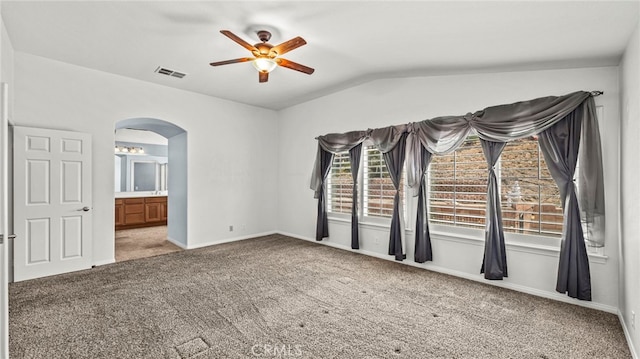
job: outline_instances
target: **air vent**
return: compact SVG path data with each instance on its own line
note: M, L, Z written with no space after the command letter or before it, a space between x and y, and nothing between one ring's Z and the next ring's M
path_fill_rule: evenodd
M169 76L178 78L182 78L186 76L186 74L184 73L165 68L161 67L159 67L154 71L157 73Z

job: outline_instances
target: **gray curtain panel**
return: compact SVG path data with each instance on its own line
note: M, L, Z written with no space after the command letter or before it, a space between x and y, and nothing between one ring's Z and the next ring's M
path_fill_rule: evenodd
M329 236L326 199L325 188L324 182L329 172L333 159L334 155L331 153L321 149L319 149L319 161L322 178L320 186L317 191L318 205L318 210L316 234L316 240L319 241Z
M358 214L358 177L362 148L362 143L360 143L349 150L349 154L351 169L351 173L353 181L352 194L351 234L351 249L359 249L359 237Z
M484 256L481 271L486 279L493 280L500 280L508 276L507 269L506 254L500 200L500 196L497 179L495 171L495 166L506 143L489 141L481 139L481 144L488 166L487 200L486 209L485 240Z
M401 261L407 257L403 252L402 243L404 228L403 222L401 219L401 204L400 189L402 185L401 181L402 170L405 159L407 133L401 134L396 146L388 152L383 153L387 169L395 189L392 218L391 222L389 246L389 255L394 255L396 260Z
M415 241L414 262L423 263L427 261L432 261L432 250L428 222L427 199L427 187L424 178L426 171L431 160L431 153L427 151L424 147L420 146L421 154L422 157L421 166L422 179L418 188L418 193L417 214L415 230Z
M602 159L600 138L600 134L598 126L595 103L592 97L583 102L581 141L580 145L579 158L580 169L578 179L578 185L579 191L578 196L581 219L583 226L585 238L590 246L599 247L604 246L605 232L605 212L604 183L601 158Z
M541 133L538 137L541 149L550 172L559 187L564 214L563 228L556 290L561 293L566 293L571 297L583 300L591 300L591 289L589 263L583 233L575 188L574 175L577 164L583 114L585 109L581 105L562 120Z

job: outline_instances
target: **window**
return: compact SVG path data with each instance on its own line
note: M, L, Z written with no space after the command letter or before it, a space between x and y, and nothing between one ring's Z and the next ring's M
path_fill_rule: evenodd
M363 207L365 216L382 217L391 217L393 210L393 201L395 193L395 189L392 182L384 160L383 155L380 151L373 147L365 147L364 152L364 194L363 199L364 203Z
M506 145L496 166L496 174L498 178L504 231L509 232L557 237L561 235L563 218L558 189L547 168L535 137L511 141ZM440 156L433 156L428 173L430 219L432 223L466 227L484 228L486 208L487 165L478 136L469 136L462 146L451 154Z
M372 146L364 147L364 153L363 170L364 174L363 193L363 210L364 216L391 218L393 213L394 196L396 191L385 163L383 154L379 150ZM404 169L401 178L400 195L404 197Z
M328 177L327 186L328 200L328 212L339 213L351 213L352 207L353 180L351 174L349 153L345 151L334 155L334 157Z
M509 142L502 152L500 162L500 179L503 225L505 232L511 232L529 234L539 234L557 237L561 236L563 223L563 212L560 200L559 190L548 170L536 138L532 137Z
M363 147L364 157L360 167L362 178L359 190L364 194L360 198L363 210L361 215L370 217L385 218L391 218L393 213L393 205L395 190L385 163L383 155L379 150L372 146ZM352 206L353 180L351 174L350 160L348 151L335 154L327 179L328 212L340 214L351 214ZM400 191L401 196L404 196L404 169L401 179L402 184ZM406 202L403 208L406 212Z
M485 223L487 175L487 165L477 136L469 136L465 142L454 152L446 155L434 155L428 170L430 218L431 222L443 224L468 227L483 228Z

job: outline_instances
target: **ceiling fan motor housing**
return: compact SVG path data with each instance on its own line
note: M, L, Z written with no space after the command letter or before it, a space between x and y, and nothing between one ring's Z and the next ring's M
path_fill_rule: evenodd
M266 30L259 30L261 31L257 31L258 38L264 43L268 42L272 36L270 32Z

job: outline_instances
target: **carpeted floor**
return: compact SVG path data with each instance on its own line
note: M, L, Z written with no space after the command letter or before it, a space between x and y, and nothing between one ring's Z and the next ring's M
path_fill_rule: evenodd
M631 358L618 318L614 315L545 299L278 235L264 237L98 267L91 270L10 284L10 352L12 358L252 358L617 358Z
M141 228L120 230L115 232L115 256L116 262L149 257L183 250L167 240L167 225L163 226L157 226Z

